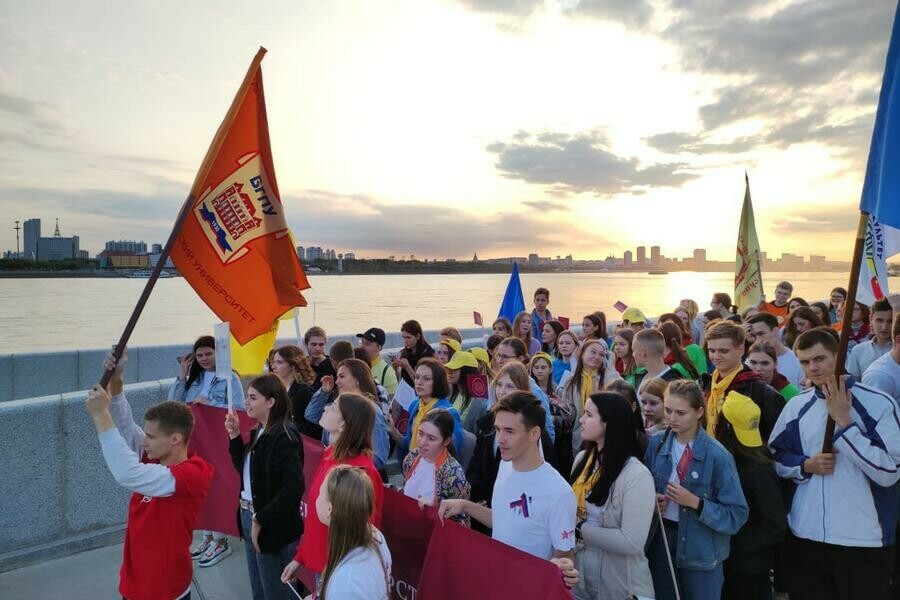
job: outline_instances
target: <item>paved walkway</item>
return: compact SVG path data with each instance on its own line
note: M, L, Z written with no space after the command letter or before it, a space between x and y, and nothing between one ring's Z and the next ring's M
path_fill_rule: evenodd
M97 549L83 552L0 574L0 598L12 600L19 599L43 599L64 598L76 600L120 600L121 596L117 592L123 545L117 544ZM251 594L244 554L243 542L236 538L231 538L232 555L213 567L199 568L195 564L192 589L192 600L213 600L250 599Z

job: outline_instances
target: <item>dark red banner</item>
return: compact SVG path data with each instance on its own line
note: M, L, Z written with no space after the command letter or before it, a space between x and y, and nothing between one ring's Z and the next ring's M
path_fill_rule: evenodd
M451 521L445 520L443 526L439 523L434 527L424 563L421 567L422 576L418 588L419 597L431 600L456 600L460 598L490 598L496 600L518 600L522 598L538 598L549 600L571 600L571 593L564 585L559 569L550 562L525 553ZM393 547L388 539L392 553Z
M436 521L436 508L426 507L424 511L420 509L417 502L399 492L385 488L382 521L382 530L388 543L392 558L392 598L396 600L415 600L429 543Z
M195 420L194 428L190 438L189 451L197 454L213 466L215 470L206 499L199 515L196 527L200 530L208 530L221 532L238 537L237 515L240 487L240 477L232 463L229 451L229 439L224 427L227 409L201 404L190 404ZM236 411L240 421L242 435L245 441L249 439L249 431L257 423L242 411Z

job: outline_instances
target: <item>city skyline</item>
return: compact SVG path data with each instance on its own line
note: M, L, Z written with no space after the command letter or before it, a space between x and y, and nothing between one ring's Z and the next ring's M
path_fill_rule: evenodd
M225 11L207 0L184 5L174 26L168 8L159 4L116 5L90 0L47 10L31 3L12 4L0 29L0 47L9 59L0 70L0 197L7 213L26 205L34 214L56 217L94 253L110 236L164 241L205 152L258 45L269 48L263 67L274 161L287 221L298 243L349 249L359 257L411 254L425 258L457 258L540 254L602 257L651 240L675 256L688 256L700 238L711 256L726 260L734 251L746 169L749 173L760 243L770 254L801 253L848 260L894 5L837 0L734 3L693 0L441 0L351 3L294 3L278 0L266 11L237 6ZM13 222L0 229L0 248L15 249ZM221 28L231 31L228 49L221 49Z

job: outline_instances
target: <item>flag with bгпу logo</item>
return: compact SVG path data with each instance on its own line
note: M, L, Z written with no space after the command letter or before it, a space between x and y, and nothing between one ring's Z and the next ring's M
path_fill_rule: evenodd
M232 335L242 344L269 331L278 317L295 306L305 306L306 302L300 292L310 287L296 254L288 228L276 181L271 153L260 63L266 49L260 48L249 69L241 86L204 159L191 190L192 207L172 251L172 259L181 273L201 298L221 320L230 322Z

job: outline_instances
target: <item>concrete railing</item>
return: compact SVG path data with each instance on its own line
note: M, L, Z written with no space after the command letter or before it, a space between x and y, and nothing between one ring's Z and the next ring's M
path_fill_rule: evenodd
M0 481L4 482L4 510L0 511L0 572L42 560L121 541L123 527L127 514L128 492L116 484L105 465L92 421L84 410L86 392L75 392L0 403ZM171 380L140 383L127 386L126 391L136 422L142 424L144 414L149 407L165 399Z
M0 356L0 401L0 431L0 481L4 482L4 510L0 510L0 572L52 558L121 541L130 494L115 482L104 463L93 424L85 411L86 390L96 382L105 349ZM141 425L147 408L165 399L177 368L175 357L184 352L187 346L181 345L130 348L126 380L126 395L132 407L135 421ZM462 330L465 348L481 343L481 328ZM386 353L403 346L399 334L387 334ZM342 338L356 342L354 335L329 337L329 343ZM432 342L438 341L437 331L429 331L425 337ZM292 343L296 340L284 339L279 343Z
M87 390L98 381L103 360L109 349L89 349L64 351L0 355L0 402ZM141 382L172 378L178 373L176 358L190 348L190 341L181 344L158 346L145 346L129 348L129 361L125 375L127 382ZM385 349L398 349L402 347L400 333L387 333ZM460 330L469 345L476 343L481 337L481 328ZM328 337L329 345L338 340L347 340L356 345L358 340L353 333ZM433 343L439 340L438 331L425 331L426 339ZM297 343L295 338L278 339L279 344Z

